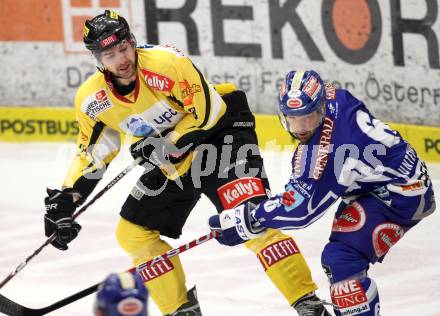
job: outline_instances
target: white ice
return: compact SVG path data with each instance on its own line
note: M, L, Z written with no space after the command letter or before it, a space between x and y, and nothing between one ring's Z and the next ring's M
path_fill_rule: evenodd
M79 219L83 229L68 251L62 252L48 246L0 291L1 294L27 307L42 308L81 290L102 280L108 273L122 271L130 267L130 261L117 244L114 233L120 207L141 172L141 167L137 167L84 213ZM44 242L43 223L43 201L46 187L55 188L60 187L70 162L73 146L69 144L10 144L0 143L0 280ZM243 246L231 248L223 247L213 240L183 253L181 257L186 273L188 287L196 284L203 313L208 316L239 315L243 316L272 315L286 316L296 314L265 275L256 257ZM408 233L389 253L383 263L372 266L369 274L375 278L380 291L383 316L408 315L429 316L440 315L438 300L440 296L440 210L436 211ZM327 280L320 266L320 253L327 241L333 216L333 208L325 216L304 230L286 232L294 237L310 265L314 280L319 285L318 295L329 301ZM181 239L168 241L175 247L208 233L207 219L215 210L208 200L204 197L190 215ZM264 156L268 175L274 192L281 191L290 173L290 153L265 152ZM92 315L94 294L54 312L50 315L74 316ZM132 160L124 150L111 165L98 189L106 184ZM440 188L440 165L429 165L435 188ZM154 303L149 302L149 316L161 315ZM437 194L437 206L440 201Z

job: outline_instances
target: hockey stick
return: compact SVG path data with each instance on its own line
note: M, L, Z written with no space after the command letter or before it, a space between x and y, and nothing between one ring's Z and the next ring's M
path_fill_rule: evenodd
M72 218L75 219L87 209L91 205L110 189L129 172L134 168L142 161L142 157L138 157L128 166L121 172L109 183L100 191L87 203L82 207L74 214ZM10 273L0 284L0 289L5 285L18 273L28 264L28 262L41 252L43 248L44 248L53 241L56 237L56 233L54 233L37 249L29 256L15 268L15 270Z
M13 301L0 294L0 312L10 316L40 316L51 312L96 292L100 283L97 283L83 290L61 300L43 308L37 309L28 308ZM177 255L214 238L220 234L216 231L212 231L208 234L200 237L188 243L173 249L148 261L128 270L133 273L137 272L145 282L147 277L144 271L153 265L161 261L167 260Z

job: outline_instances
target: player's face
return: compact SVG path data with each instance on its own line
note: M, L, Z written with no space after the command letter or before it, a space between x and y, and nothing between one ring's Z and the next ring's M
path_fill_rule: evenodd
M321 117L318 111L316 111L309 114L301 116L287 116L286 119L288 123L290 131L298 138L301 143L306 143L312 136L315 130L318 126L320 122Z
M130 41L124 40L121 43L102 52L100 56L100 60L104 67L114 75L121 84L128 84L136 79L136 58L135 49Z

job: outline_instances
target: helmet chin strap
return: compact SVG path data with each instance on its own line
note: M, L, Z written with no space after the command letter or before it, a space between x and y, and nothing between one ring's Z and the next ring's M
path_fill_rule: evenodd
M279 118L281 122L282 125L292 137L298 140L300 140L299 136L298 138L298 133L292 131L289 123L286 117L283 113L279 112ZM309 131L311 136L310 137L307 141L311 138L316 131L322 124L324 120L325 114L325 102L317 111L319 116L319 120L316 126L316 127Z

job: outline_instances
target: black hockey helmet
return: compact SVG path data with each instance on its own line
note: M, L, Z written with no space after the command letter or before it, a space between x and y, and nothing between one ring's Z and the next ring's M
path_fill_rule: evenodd
M105 13L97 16L90 20L86 20L83 31L83 40L87 49L93 52L97 52L114 46L125 39L130 39L132 36L127 21L123 17L118 15L115 11L105 10Z

